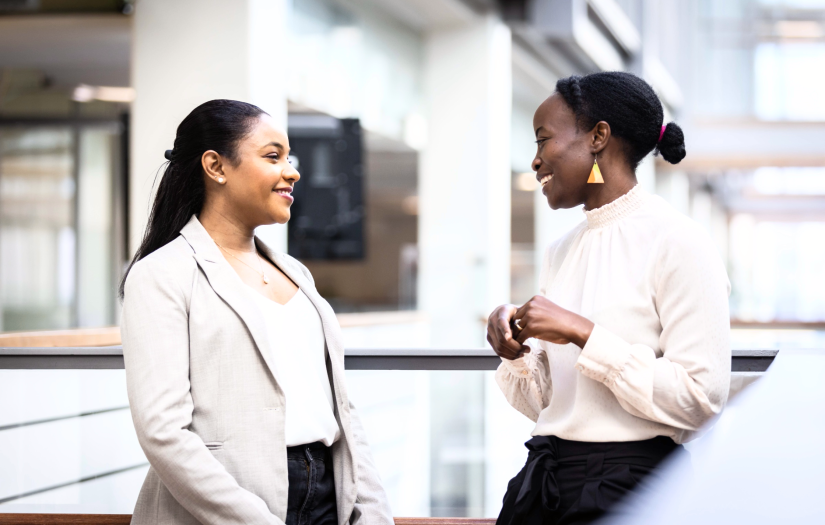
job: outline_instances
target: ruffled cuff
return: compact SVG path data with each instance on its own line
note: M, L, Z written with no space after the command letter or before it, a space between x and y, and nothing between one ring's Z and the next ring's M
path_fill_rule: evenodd
M506 369L513 375L520 378L526 378L531 377L531 369L524 357L520 357L520 358L513 360L502 358L501 359Z
M610 386L621 373L631 357L631 345L605 328L596 324L577 361L576 367L584 376Z

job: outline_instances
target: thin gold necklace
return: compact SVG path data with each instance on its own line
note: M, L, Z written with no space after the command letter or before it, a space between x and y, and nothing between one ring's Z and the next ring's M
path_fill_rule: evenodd
M265 273L263 269L263 264L262 259L259 253L255 250L259 263L259 270L257 270L253 267L241 259L234 255L225 248L215 241L213 240L217 246L229 255L248 267L261 274L262 279L265 284L269 284L269 280Z

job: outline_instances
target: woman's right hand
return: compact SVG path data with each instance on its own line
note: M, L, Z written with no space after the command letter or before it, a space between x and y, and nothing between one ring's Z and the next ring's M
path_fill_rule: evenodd
M508 304L497 307L491 314L488 319L487 332L487 340L497 354L501 357L510 360L514 360L519 358L530 351L529 347L518 342L515 338L511 324L518 309L515 305Z

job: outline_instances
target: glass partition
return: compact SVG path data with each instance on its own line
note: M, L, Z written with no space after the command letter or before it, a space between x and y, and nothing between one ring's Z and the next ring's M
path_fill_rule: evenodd
M508 481L526 461L525 443L533 424L507 404L494 381L493 371L352 371L347 372L350 396L362 420L395 516L447 516L496 517ZM0 479L0 513L131 513L148 466L135 436L126 396L124 370L0 370Z
M0 512L123 513L130 513L147 466L146 460L137 442L131 421L125 387L125 371L118 370L0 370L0 473Z
M75 293L74 275L76 266L75 200L76 190L72 150L73 146L71 130L67 126L34 128L26 127L0 128L0 310L0 331L69 327L73 324Z
M118 122L107 123L67 124L20 124L0 126L0 332L113 325L116 318L116 281L123 258L121 222L123 196L120 148L123 129Z

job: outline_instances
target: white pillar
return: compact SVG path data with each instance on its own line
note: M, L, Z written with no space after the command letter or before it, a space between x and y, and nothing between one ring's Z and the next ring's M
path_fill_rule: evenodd
M130 218L129 245L132 252L137 248L143 234L154 190L155 175L165 160L164 151L172 148L177 126L190 111L205 101L221 98L241 100L257 105L269 113L286 129L287 114L285 77L290 54L285 47L288 40L285 36L288 0L235 0L231 2L219 0L138 0L134 15L132 61L132 84L136 91L136 99L132 108L130 189ZM259 234L278 250L286 250L286 226L273 226L259 229Z
M506 25L491 17L483 17L467 26L436 30L426 36L424 73L428 120L428 143L421 155L419 169L419 308L431 315L433 345L440 347L474 347L485 345L483 321L493 308L509 300L510 276L510 201L511 181L509 148L511 119L511 35Z

